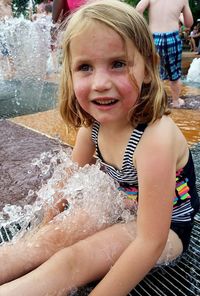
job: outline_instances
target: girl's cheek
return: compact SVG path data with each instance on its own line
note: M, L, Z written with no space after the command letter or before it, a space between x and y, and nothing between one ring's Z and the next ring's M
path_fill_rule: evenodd
M123 95L124 94L126 96L138 96L138 91L137 86L134 86L133 83L128 80L124 80L124 82L122 79L119 89Z
M85 92L85 88L82 84L80 81L80 83L76 82L74 84L74 91L75 95L78 100L81 99L82 99L82 96L83 98Z
M125 76L122 76L118 78L118 85L119 89L123 90L124 91L129 91L129 92L133 90L134 87L133 82L129 77Z

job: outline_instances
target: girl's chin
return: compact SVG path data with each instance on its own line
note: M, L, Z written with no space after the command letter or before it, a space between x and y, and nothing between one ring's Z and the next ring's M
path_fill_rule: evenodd
M105 114L95 114L94 112L93 117L93 118L101 124L110 124L121 121L124 122L125 118L122 116L116 113L115 114L113 113L107 114L109 113Z
M115 120L110 118L102 118L96 117L95 120L99 122L101 124L108 124L114 122L115 122Z

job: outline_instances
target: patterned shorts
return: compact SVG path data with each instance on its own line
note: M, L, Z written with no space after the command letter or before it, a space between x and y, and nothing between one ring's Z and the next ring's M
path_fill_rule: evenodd
M179 31L174 31L176 32L160 33L154 33L153 36L155 45L157 49L157 51L160 57L160 76L162 80L167 80L165 79L172 81L178 80L181 76L181 70L182 48L182 42L179 36Z

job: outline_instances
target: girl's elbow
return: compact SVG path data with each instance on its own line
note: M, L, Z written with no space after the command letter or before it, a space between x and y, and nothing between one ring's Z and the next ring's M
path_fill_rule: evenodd
M144 247L145 245L151 254L152 258L156 258L155 259L156 262L161 255L166 245L167 239L161 238L148 238L150 239L145 239L142 243Z
M158 256L158 259L160 257L165 248L167 241L167 240L162 239L164 240L159 240L155 245L155 251Z

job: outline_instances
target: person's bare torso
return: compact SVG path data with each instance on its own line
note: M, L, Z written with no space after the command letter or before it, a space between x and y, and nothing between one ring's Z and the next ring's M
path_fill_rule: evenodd
M179 18L184 6L185 2L184 0L149 0L149 25L152 32L168 32L175 31L179 29L178 24Z

